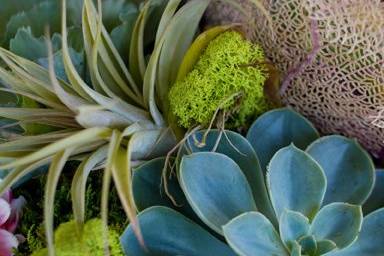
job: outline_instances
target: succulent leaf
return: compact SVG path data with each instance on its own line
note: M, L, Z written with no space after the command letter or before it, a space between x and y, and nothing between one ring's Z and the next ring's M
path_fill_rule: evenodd
M292 145L280 150L274 155L268 167L267 180L271 201L277 215L279 219L285 209L296 211L301 213L311 220L319 209L322 203L326 189L326 178L321 168L308 154Z
M320 240L318 241L317 242L317 253L318 255L322 255L334 250L337 249L336 243L330 240Z
M287 108L272 110L259 117L253 124L249 130L246 137L255 150L260 162L262 168L266 172L266 167L275 153L280 149L293 143L297 147L303 150L314 141L319 138L319 134L309 121L297 113Z
M292 252L294 246L294 242L299 240L300 238L308 235L310 227L309 219L302 214L301 213L288 210L284 210L280 218L279 223L279 231L281 239L287 248L291 249Z
M352 205L344 203L333 203L323 207L317 214L314 219L311 225L311 233L319 240L329 240L334 242L339 249L345 248L346 247L356 240L360 231L363 220L363 216L362 211L360 206Z
M165 206L176 210L191 218L190 213L194 214L185 197L175 176L171 175L167 181L167 186L168 190L173 197L177 204L176 206L165 193L164 186L165 186L162 182L162 172L166 161L165 158L156 158L158 159L151 160L134 169L133 173L132 186L133 194L138 210L141 211L153 206Z
M342 202L361 205L365 202L372 191L375 181L375 168L370 156L356 141L340 136L334 135L324 137L311 144L306 151L310 155L319 163L327 177L327 189L323 204L326 205L335 202Z
M133 233L131 226L128 227L120 238L123 249L126 255L144 256L167 255L188 255L192 256L211 255L234 256L235 254L229 247L222 242L218 240L202 228L191 221L179 213L168 208L159 206L149 208L140 213L138 217L140 226L143 232L145 244L145 249L140 245ZM184 238L181 241L180 237Z
M237 254L243 256L268 256L272 255L287 256L290 254L286 250L277 232L271 222L263 215L257 212L248 212L236 217L223 227L225 237L227 241Z
M223 234L222 227L235 217L245 212L257 210L252 193L251 189L243 173L237 164L230 158L222 154L210 152L199 152L183 157L180 166L180 171L179 175L180 183L188 201L197 214L203 221L207 225L219 234Z
M246 177L252 191L258 210L271 220L274 225L277 225L277 220L274 211L270 202L268 193L266 188L265 179L259 163L258 158L249 142L241 135L232 131L224 130L225 131L213 130L208 131L199 131L189 137L185 147L192 152L207 152L212 151L226 155L236 162Z
M377 256L383 255L384 251L384 238L383 234L384 226L384 208L382 208L372 213L371 213L364 218L361 230L357 239L352 245L342 250L337 251L333 251L324 255L328 256Z
M379 168L376 172L375 186L370 196L367 200L363 206L363 212L366 214L372 212L377 209L384 207L384 170Z

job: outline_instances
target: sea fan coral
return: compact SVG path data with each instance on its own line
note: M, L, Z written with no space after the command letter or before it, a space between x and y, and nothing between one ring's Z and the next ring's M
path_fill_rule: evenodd
M253 32L254 39L262 45L268 58L275 63L282 73L283 79L280 94L284 103L291 106L312 120L323 133L339 133L352 137L357 137L361 143L377 157L384 157L384 118L383 114L384 98L382 93L384 84L384 2L379 0L321 0L317 1L301 0L278 1L268 0L262 0L264 6L270 14L272 23L256 8L252 7L250 1L240 1L245 10L251 11L254 19L251 23L243 13L231 11L232 16L228 17L228 6L213 6L207 17L208 21L216 23L220 20L225 23L229 20L247 23L247 27L254 26ZM224 8L227 15L218 17L217 8ZM216 17L212 18L214 10Z
M13 198L12 192L9 190L0 197L0 256L9 256L13 255L13 250L19 246L19 242L23 240L22 236L13 234L17 228L20 218L22 209L25 203L25 199L23 197Z

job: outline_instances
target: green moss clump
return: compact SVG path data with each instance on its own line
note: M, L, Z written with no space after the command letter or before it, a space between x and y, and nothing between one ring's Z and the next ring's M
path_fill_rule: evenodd
M77 224L73 221L61 224L55 232L55 252L57 256L87 256L91 255L96 256L103 256L104 254L103 225L101 219L92 219L85 224L82 236L77 235ZM122 256L124 255L121 248L119 240L119 236L117 232L110 229L108 234L109 236L109 245L110 255L115 256ZM32 254L32 256L44 256L48 255L47 249L42 249Z
M238 127L243 125L250 119L264 112L270 108L264 94L264 83L268 77L266 69L262 65L265 60L263 50L257 45L253 44L245 39L241 34L235 31L229 31L223 33L210 42L208 46L192 70L185 78L185 79L174 84L169 93L169 98L171 110L178 119L179 124L186 128L199 124L206 125L211 121L217 109L222 109L231 115L229 122L230 126Z

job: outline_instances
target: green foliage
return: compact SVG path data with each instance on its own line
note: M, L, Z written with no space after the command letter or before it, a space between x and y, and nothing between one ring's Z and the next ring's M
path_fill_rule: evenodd
M263 52L261 48L244 39L240 33L233 31L229 31L221 34L211 41L191 72L182 80L177 82L170 90L169 97L171 109L178 118L181 126L188 128L196 124L208 125L215 113L219 109L235 115L230 121L236 127L243 125L252 118L264 112L268 109L268 104L264 96L263 87L268 75L262 64L265 61Z
M370 156L353 140L338 136L328 136L318 139L316 132L306 119L288 109L281 109L266 113L255 122L248 134L248 146L245 138L232 132L224 131L211 131L207 133L207 139L203 140L205 131L198 132L189 138L185 144L177 163L176 173L179 186L174 182L169 183L173 191L182 190L187 202L209 231L225 238L233 253L242 256L265 255L302 255L311 256L330 255L334 256L343 255L359 256L364 255L380 255L384 253L383 238L380 234L384 220L384 208L363 217L362 206L369 196L374 186L375 169ZM122 244L126 252L134 251L136 255L156 255L169 253L174 255L183 254L181 249L187 242L182 237L193 236L182 224L178 225L179 234L186 232L185 236L168 240L157 239L161 234L153 223L171 222L166 219L172 214L173 224L182 220L184 214L194 220L195 216L188 213L188 208L182 200L183 206L178 208L178 201L171 207L180 212L179 216L171 212L164 214L168 202L153 193L163 186L155 163L158 159L139 168L134 172L141 177L151 181L146 184L138 179L133 180L134 199L137 204L148 207L139 216L144 240L152 245L148 253L140 249L129 225L122 237ZM260 139L254 135L265 130L267 124L274 124L268 133L264 133L264 139L272 143L264 143L264 149L272 155L265 174L260 166L256 152L252 149L252 145L257 145L257 153L263 150L255 141ZM292 140L286 145L287 141L281 139L283 133ZM250 157L257 168L251 169ZM168 175L163 175L163 181L169 181ZM144 191L148 191L148 198L143 197ZM153 177L149 178L151 165ZM150 222L145 216L151 216ZM290 129L297 126L301 129ZM156 207L157 203L163 207ZM297 143L302 149L295 146ZM178 195L179 200L184 198Z
M75 221L71 221L60 225L55 232L55 241L56 255L59 256L71 255L76 256L86 256L91 255L100 256L104 255L103 225L102 221L99 219L91 219L84 225L84 229L82 235L79 235L78 231L78 227ZM124 255L121 250L118 233L114 230L109 230L108 235L109 237L108 241L109 243L110 255L115 256ZM32 256L39 256L48 255L47 249L42 249L33 253Z
M18 251L22 255L28 255L45 247L46 242L43 223L43 215L42 215L44 202L43 201L44 193L43 189L45 185L46 175L40 176L37 172L34 177L13 191L19 195L24 195L27 201L18 231L20 233L26 236L26 242L20 244ZM70 193L72 178L72 170L76 167L74 162L66 167L66 175L63 175L59 184L55 199L54 213L55 227L59 226L61 222L67 222L73 219L71 199ZM86 207L85 216L87 220L100 217L101 194L100 190L102 177L102 172L95 171L91 173L87 183L85 198L87 199L85 203ZM110 210L109 213L109 223L110 227L120 233L123 231L128 222L120 203L116 190L114 188L109 195Z

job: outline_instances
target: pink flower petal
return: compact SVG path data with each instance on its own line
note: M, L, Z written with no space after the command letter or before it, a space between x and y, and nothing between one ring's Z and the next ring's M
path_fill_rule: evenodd
M0 198L2 198L8 202L9 203L11 202L12 198L12 193L10 189L8 189Z
M19 198L15 199L13 199L10 206L11 208L11 212L9 217L7 221L3 224L2 228L7 230L10 232L14 232L16 229L20 219L22 215L22 209L27 201L21 196Z
M6 223L9 218L11 214L11 207L7 201L2 198L0 198L0 227L5 223Z
M11 256L13 255L13 251L18 245L18 241L16 237L11 233L5 230L1 229L0 230L0 255L3 256Z

